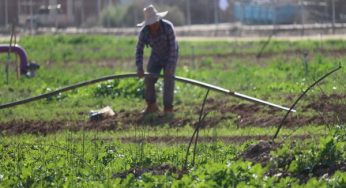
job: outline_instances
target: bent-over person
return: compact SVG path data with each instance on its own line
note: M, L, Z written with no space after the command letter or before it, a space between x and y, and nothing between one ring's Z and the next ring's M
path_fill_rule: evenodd
M173 110L174 87L175 83L174 78L178 57L178 45L177 43L173 24L169 21L161 18L167 15L167 11L159 13L153 5L150 5L143 10L144 16L144 21L136 26L142 27L140 31L136 49L136 58L137 74L140 78L145 77L145 98L147 105L146 109L142 112L145 114L154 113L160 110L159 109L156 99L155 84L159 77L161 70L163 70L164 83L163 90L163 96L164 114L171 114ZM151 48L151 52L147 66L147 71L149 74L145 76L143 66L143 53L144 47L149 47Z

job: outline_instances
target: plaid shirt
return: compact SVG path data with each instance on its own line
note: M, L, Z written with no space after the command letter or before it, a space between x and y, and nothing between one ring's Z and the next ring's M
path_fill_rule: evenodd
M149 45L152 49L149 61L152 61L152 63L166 63L171 65L176 64L178 53L178 46L175 35L174 28L173 24L167 20L162 19L160 22L160 28L159 35L154 37L150 35L148 26L143 27L140 31L136 49L136 65L138 69L143 69L143 50L145 45Z

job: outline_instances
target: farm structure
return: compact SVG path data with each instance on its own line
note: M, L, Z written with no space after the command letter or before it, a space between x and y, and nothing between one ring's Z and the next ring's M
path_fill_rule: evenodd
M102 9L110 4L115 4L119 2L116 0L51 0L5 0L0 2L0 25L16 24L23 25L28 24L29 20L39 16L43 19L45 19L44 26L54 25L57 17L60 26L76 25L80 25L90 17L97 17L100 13Z
M264 4L252 3L246 3L236 2L234 8L235 16L237 20L247 24L290 24L294 23L301 8L296 4L292 3L278 4L273 4L269 2Z
M326 1L328 0L303 0L295 1L297 0L289 1L285 0L281 1L273 0L251 0L249 1L235 1L233 8L234 15L236 20L246 24L293 24L298 23L302 24L307 23L343 23L346 19L344 11L346 5L339 0Z

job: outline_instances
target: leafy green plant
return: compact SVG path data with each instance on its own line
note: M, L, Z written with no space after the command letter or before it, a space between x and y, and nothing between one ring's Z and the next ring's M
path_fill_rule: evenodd
M128 6L109 6L101 12L101 22L104 27L119 27L124 26L123 20L124 20L126 12L127 12L128 8Z
M143 97L144 93L144 88L143 83L141 80L129 79L127 80L113 80L102 83L97 86L94 91L94 95L97 97L101 97L110 96L113 98L118 97Z

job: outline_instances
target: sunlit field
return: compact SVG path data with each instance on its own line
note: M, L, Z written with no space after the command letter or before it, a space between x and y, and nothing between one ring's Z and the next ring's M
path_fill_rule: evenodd
M346 187L346 72L345 65L346 40L299 40L295 41L275 40L238 41L202 40L179 40L180 53L176 75L196 80L290 108L305 90L327 73L341 67L309 90L294 106L295 112L291 112L283 122L287 111L252 102L214 91L209 92L204 103L207 89L180 82L175 83L174 116L165 116L162 112L144 117L140 112L146 106L143 97L144 87L142 79L132 78L109 80L81 87L39 100L0 110L0 187L7 187L198 187L293 187L298 186L315 187L319 186ZM23 36L18 43L25 49L30 60L37 62L41 66L34 78L16 75L16 55L0 54L0 73L0 105L51 92L70 85L116 74L134 73L136 38L119 36L57 35ZM90 120L90 112L107 106L111 107L116 115ZM156 85L159 105L162 111L162 79ZM5 62L11 62L7 81L5 71ZM145 48L145 60L149 55L149 48Z

